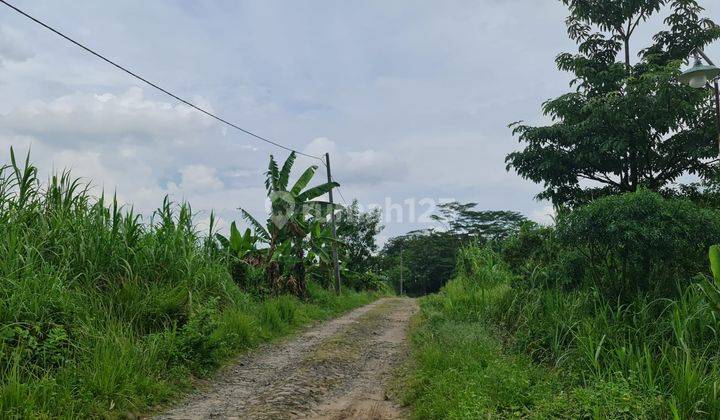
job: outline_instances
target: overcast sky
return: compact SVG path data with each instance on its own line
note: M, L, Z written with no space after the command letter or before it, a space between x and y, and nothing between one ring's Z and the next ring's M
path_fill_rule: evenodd
M19 7L165 87L257 133L311 154L332 153L334 173L348 202L355 197L364 205L393 203L405 207L401 223L397 207L389 214L383 238L426 226L420 217L441 199L479 202L481 208L517 210L536 220L548 221L549 206L532 198L541 188L505 170L504 156L519 147L506 125L514 121L542 122L540 103L567 91L568 75L555 70L554 56L576 48L565 33L566 9L556 0L480 0L282 1L14 0ZM155 91L0 5L0 160L6 161L11 144L23 154L31 145L33 159L44 173L67 167L105 191L117 190L120 199L147 213L160 204L165 193L191 202L200 222L214 208L225 221L239 218L239 205L261 215L264 207L263 175L270 152L283 159L287 154L224 126ZM635 54L662 25L660 17L646 24L635 44ZM708 16L720 21L720 2L705 0ZM713 45L707 52L720 62L720 45ZM299 167L316 163L300 157ZM415 200L414 216L405 200Z

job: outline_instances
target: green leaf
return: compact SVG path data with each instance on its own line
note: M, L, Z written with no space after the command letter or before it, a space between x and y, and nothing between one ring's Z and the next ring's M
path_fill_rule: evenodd
M709 257L711 269L714 278L716 283L720 284L720 245L712 245L709 250Z
M270 155L270 161L268 167L268 171L266 174L266 180L265 185L268 192L273 191L277 191L278 189L279 175L279 171L277 163L272 155Z
M230 243L228 239L226 237L219 233L217 233L216 232L215 237L224 249L228 249L230 247Z
M303 211L307 214L319 219L324 219L334 211L344 208L340 205L335 203L331 203L324 201L319 201L315 200L303 204Z
M307 186L313 177L318 167L313 165L304 171L302 175L298 179L295 183L290 192L295 196L299 195L302 190Z
M244 237L243 239L246 245L247 246L249 247L255 244L254 243L252 236L252 233L250 229L248 227L245 232Z
M285 162L279 174L277 189L280 190L286 190L288 185L290 173L295 160L297 155L293 151L288 157Z
M298 195L298 201L302 203L302 202L314 199L323 195L327 193L333 189L341 185L336 182L331 182L323 184L314 187L309 189Z
M252 225L255 230L256 235L267 241L270 241L270 236L266 229L248 212L241 208L239 208L245 220Z
M235 222L233 220L230 227L230 240L229 238L230 245L233 251L237 252L242 249L242 237L238 230Z

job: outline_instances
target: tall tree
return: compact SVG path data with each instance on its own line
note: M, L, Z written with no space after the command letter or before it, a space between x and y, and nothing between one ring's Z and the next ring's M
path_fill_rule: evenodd
M368 269L372 255L377 252L378 248L376 241L376 237L385 227L381 225L380 216L380 210L376 210L368 212L361 212L357 200L353 200L350 206L345 207L339 214L337 225L337 233L338 239L342 244L341 250L344 263L347 269L357 273L363 273Z
M528 220L523 215L517 212L509 211L475 210L477 203L468 203L450 202L438 206L438 214L432 215L431 218L441 223L447 228L449 233L462 237L471 237L483 241L502 239L519 230L520 226Z
M477 203L466 203L452 202L441 205L432 218L443 225L442 229L429 229L409 232L405 235L390 239L385 245L377 262L378 267L387 273L391 281L397 288L401 269L403 275L405 291L411 295L419 295L438 291L446 282L452 278L456 263L456 253L463 244L472 243L488 243L503 239L518 231L527 219L519 213L508 211L488 211L475 210Z
M507 170L513 169L525 178L545 185L538 197L559 204L579 204L601 195L633 191L642 186L656 191L672 185L684 174L694 174L704 178L712 178L718 173L716 163L717 148L712 106L708 97L709 93L687 87L677 82L680 66L694 48L700 48L720 37L720 28L710 20L700 17L702 9L695 0L560 0L569 7L570 14L566 22L569 36L578 43L578 54L561 54L555 59L559 70L573 72L575 90L543 104L543 113L553 119L552 125L535 127L521 123L511 124L525 149L507 155ZM669 5L670 15L664 20L668 28L655 35L653 44L640 51L638 63L632 63L632 41L638 26Z

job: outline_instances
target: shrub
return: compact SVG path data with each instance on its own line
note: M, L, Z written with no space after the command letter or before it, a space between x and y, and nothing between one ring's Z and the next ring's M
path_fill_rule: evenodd
M343 273L342 278L345 286L357 291L389 291L390 289L389 282L388 276L369 270L361 273L349 271Z
M537 265L550 259L556 251L553 246L554 228L550 227L543 227L531 222L523 224L517 234L514 235L502 242L501 251L502 257L512 271L519 274L526 274L534 270Z
M559 219L557 227L557 237L562 247L580 252L585 266L574 268L576 280L597 287L610 297L630 298L637 293L650 293L657 296L675 296L677 292L677 283L705 270L707 266L707 249L712 244L720 242L720 211L701 208L687 200L666 199L653 192L642 190L637 192L602 198ZM572 258L570 263L577 264L577 258Z

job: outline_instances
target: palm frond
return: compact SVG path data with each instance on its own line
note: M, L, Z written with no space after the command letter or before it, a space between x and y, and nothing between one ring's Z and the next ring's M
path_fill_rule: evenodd
M277 163L275 160L273 155L270 155L270 161L268 166L268 170L266 173L266 178L265 185L268 192L277 191L278 184L279 178L279 171Z

